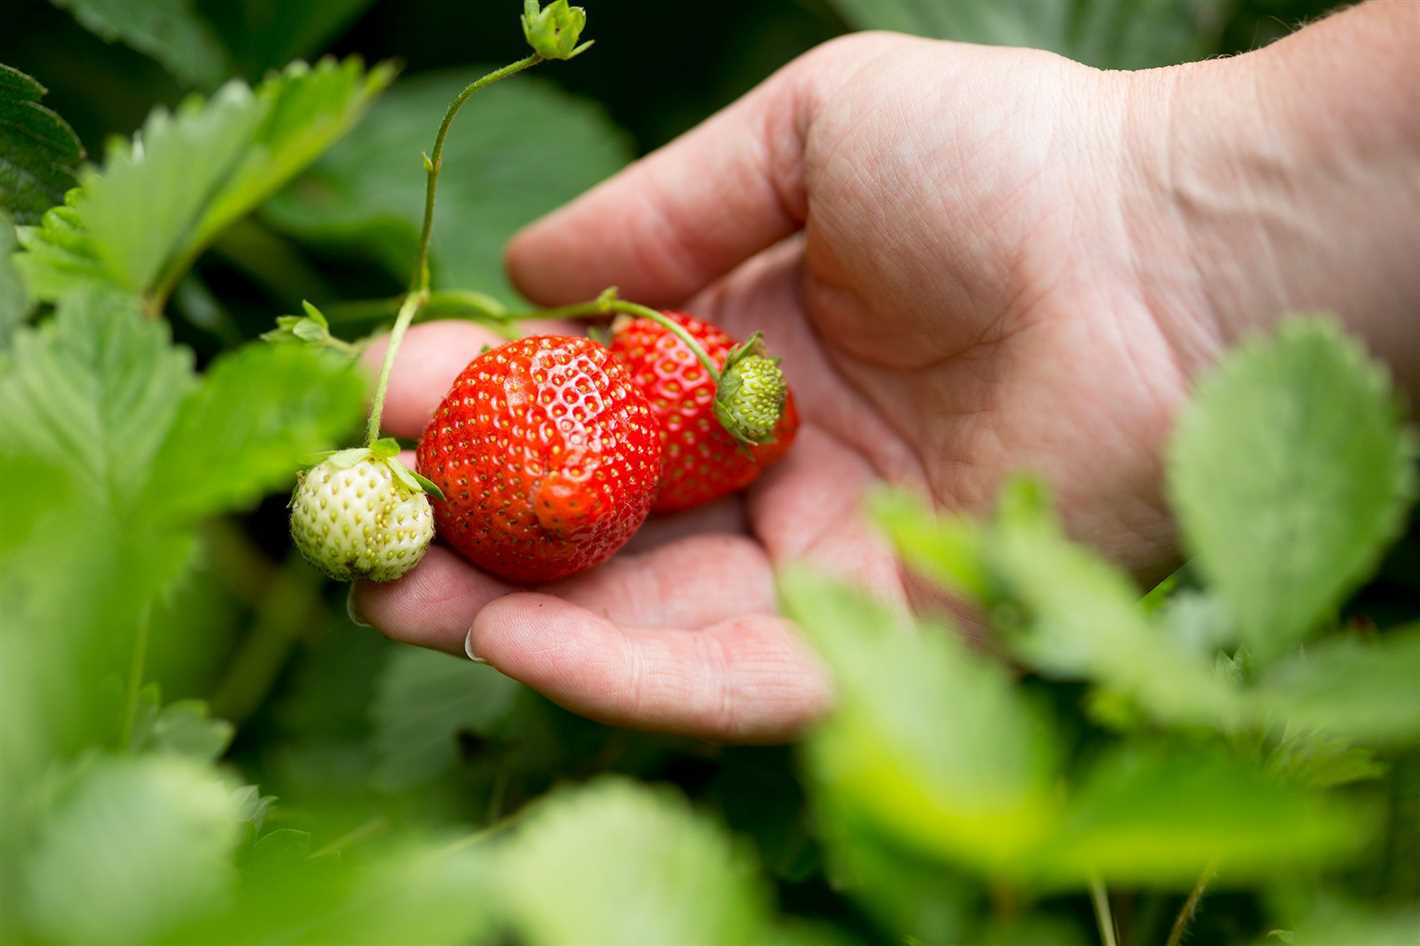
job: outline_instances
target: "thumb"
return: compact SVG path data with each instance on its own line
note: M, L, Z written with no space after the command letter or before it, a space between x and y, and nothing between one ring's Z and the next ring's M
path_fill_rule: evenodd
M511 279L525 295L539 304L558 305L593 296L609 285L618 285L626 296L655 306L681 302L755 254L800 229L807 213L803 168L804 143L814 108L814 69L809 66L813 53L785 68L728 109L559 210L524 229L509 245L506 261Z

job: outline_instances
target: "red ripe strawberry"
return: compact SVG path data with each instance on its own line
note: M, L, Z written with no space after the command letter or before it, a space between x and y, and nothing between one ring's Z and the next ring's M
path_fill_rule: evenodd
M607 559L629 539L647 516L660 468L661 444L650 408L623 365L604 346L582 337L535 336L511 342L477 356L456 380L426 430L417 450L418 470L440 487L446 498L433 506L441 539L481 569L519 583L545 582L587 569Z
M787 452L797 432L798 420L792 392L785 398L782 415L773 430L772 443L743 444L727 431L715 413L716 383L682 340L649 318L620 319L613 329L611 348L631 369L636 385L645 394L661 426L663 443L663 467L652 512L668 513L691 508L744 488ZM684 328L722 370L737 341L717 327L686 314L668 311L663 314Z

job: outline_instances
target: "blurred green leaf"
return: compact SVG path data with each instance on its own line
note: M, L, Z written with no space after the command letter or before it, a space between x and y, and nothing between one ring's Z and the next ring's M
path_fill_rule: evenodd
M972 946L1087 946L1091 941L1083 935L1078 925L1049 917L1028 915L1014 920L999 920L993 924L978 937L969 941Z
M989 540L989 562L1008 600L1024 607L1023 619L1008 608L998 607L995 615L1017 653L1045 674L1073 677L1087 677L1130 696L1155 718L1170 723L1210 723L1229 727L1242 719L1242 699L1230 681L1215 670L1212 661L1184 647L1154 623L1139 605L1139 594L1127 577L1093 553L1067 540L1034 483L1018 479L1003 490L998 518Z
M786 611L805 631L834 672L838 703L833 715L813 733L807 745L812 776L834 804L917 850L993 870L1012 865L1016 857L1036 844L1055 816L1055 758L1050 720L1017 689L1001 667L967 651L953 631L938 627L916 628L854 590L798 570L781 577L780 592Z
M160 708L144 725L135 728L133 743L135 750L180 756L201 763L211 763L221 757L232 741L235 731L231 723L211 717L207 704L200 700L181 700Z
M193 385L190 353L171 346L166 325L141 317L130 299L112 294L92 293L67 297L52 322L20 332L14 338L12 371L0 371L0 439L71 469L89 493L92 515L104 514L116 521L126 515L146 484L153 461L181 401Z
M394 654L386 666L371 710L376 764L375 780L384 788L402 788L429 781L448 771L457 762L459 733L486 735L510 710L519 685L491 668L430 651L407 647Z
M1375 822L1366 811L1283 783L1240 761L1180 746L1150 747L1128 745L1111 752L1088 770L1066 813L1060 834L1035 863L1042 876L1066 884L1082 884L1094 875L1120 884L1191 886L1205 869L1215 866L1223 878L1262 880L1279 871L1334 864L1356 853L1366 842Z
M45 210L61 201L65 191L74 185L76 169L83 157L83 149L76 135L57 114L39 103L46 89L29 76L0 63L0 213L8 213L16 223L30 224L36 222ZM0 245L0 250L8 255L10 247Z
M1255 340L1228 356L1202 385L1179 421L1170 447L1169 485L1186 544L1206 578L1237 618L1241 638L1263 663L1289 651L1333 612L1345 594L1374 569L1381 553L1401 527L1413 490L1410 442L1401 432L1399 415L1383 371L1329 322L1311 320L1288 323L1272 338Z
M981 530L977 524L964 518L939 517L925 502L904 492L884 490L872 499L872 508L875 519L891 540L899 556L917 571L942 587L976 601L984 600L988 591L988 577L984 562L984 545Z
M1100 68L1136 69L1167 65L1197 59L1213 51L1220 37L1225 0L830 0L855 28L891 30L934 38L986 44L1047 49Z
M148 942L177 923L217 904L229 893L235 877L230 860L237 838L238 813L234 792L209 769L175 757L96 758L81 770L75 785L44 818L37 846L26 863L26 912L36 930L65 944L136 944Z
M1290 946L1413 946L1420 941L1420 909L1413 906L1390 909L1369 908L1360 904L1347 906L1326 902L1310 917L1282 940ZM1268 938L1267 945L1278 941L1274 938Z
M357 846L336 856L309 857L303 832L285 830L265 835L262 853L242 871L240 890L223 908L173 932L161 941L168 946L389 946L469 946L486 942L481 935L487 927L492 884L485 867L486 854L463 843L405 836L383 844Z
M372 5L373 0L307 0L300 2L285 0L197 0L198 7L213 24L234 61L246 77L253 79L294 59L308 57L323 51L327 43Z
M388 66L366 72L354 59L341 63L328 59L311 68L297 62L254 90L238 82L228 83L208 101L191 97L174 112L157 109L131 142L117 142L110 150L103 169L84 172L80 191L69 198L67 206L47 213L40 226L20 231L25 251L16 259L34 297L53 300L84 285L110 285L144 299L150 309L161 303L203 248L223 229L251 209L313 159L356 121L369 102L393 77Z
M502 271L502 246L518 228L572 198L622 167L632 156L625 138L596 106L564 94L542 80L521 78L481 93L462 114L447 139L432 246L432 266L435 286L491 291L505 301L515 300ZM266 219L289 233L314 242L362 251L386 266L401 283L412 272L422 214L425 182L418 151L429 144L449 102L481 70L472 67L457 74L422 75L399 83L372 111L370 119L267 207Z
M886 836L851 813L835 809L831 796L817 798L820 831L825 848L827 881L835 888L854 899L869 915L876 919L886 933L929 946L948 946L969 941L969 933L977 927L981 896L976 884L934 859Z
M365 391L364 377L346 360L314 349L252 343L217 360L198 389L183 402L173 427L157 457L150 497L154 507L167 517L193 519L248 505L269 491L291 483L298 468L356 426L362 411Z
M1272 667L1258 686L1263 709L1291 726L1371 744L1413 744L1420 740L1420 647L1420 627L1382 633L1369 640L1348 635L1317 642L1302 653Z
M195 11L191 0L51 0L58 6L70 9L78 21L87 29L109 42L118 41L160 62L177 77L192 85L211 87L221 80L227 68L225 54L208 24Z
M554 793L531 810L500 858L498 872L508 915L521 940L533 946L581 946L588 943L660 943L690 946L758 942L766 917L763 893L752 869L721 829L697 815L671 790L649 788L619 779L605 778L582 788Z
M0 209L0 353L9 348L12 335L25 319L29 309L27 293L11 258L17 247L15 228L9 217Z

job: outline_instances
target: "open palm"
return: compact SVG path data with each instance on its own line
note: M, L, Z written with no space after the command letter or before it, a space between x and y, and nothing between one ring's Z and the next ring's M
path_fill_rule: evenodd
M1173 313L1137 265L1141 237L1128 224L1134 193L1126 96L1120 82L1046 54L868 35L837 42L808 55L710 122L520 235L509 249L509 271L529 297L550 306L590 298L610 284L637 302L682 306L742 337L761 329L794 388L805 424L789 456L741 496L649 523L628 548L591 573L531 590L510 587L437 546L415 572L393 585L357 587L354 602L363 617L400 641L476 656L574 710L607 722L743 742L786 738L831 702L827 679L791 624L775 613L774 570L804 559L905 608L915 603L893 558L860 514L864 492L881 479L919 491L946 509L981 510L1007 473L1030 468L1052 482L1072 529L1139 571L1155 570L1170 556L1171 530L1159 493L1158 446L1189 376L1217 347L1203 326L1172 330ZM467 323L431 323L411 331L392 381L385 426L401 436L418 436L456 374L493 336Z

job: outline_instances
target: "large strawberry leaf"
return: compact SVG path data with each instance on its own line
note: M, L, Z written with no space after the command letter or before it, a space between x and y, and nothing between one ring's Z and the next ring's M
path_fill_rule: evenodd
M17 223L34 223L46 209L58 203L67 189L73 185L77 168L83 157L83 149L73 131L57 114L39 103L45 92L44 87L22 72L0 64L0 211L8 212Z
M354 59L341 63L328 59L311 68L298 63L253 90L240 83L229 83L209 101L191 98L174 112L156 111L131 143L123 141L111 149L103 168L85 171L80 189L61 207L46 213L40 226L20 231L25 252L16 258L33 296L55 300L70 292L98 285L115 287L143 300L149 311L159 308L176 282L219 231L249 211L326 148L358 119L369 102L393 77L388 66L367 71Z
M514 298L501 266L502 247L517 228L584 191L625 164L632 156L627 142L600 110L536 79L522 78L480 94L467 108L447 140L432 247L432 270L437 286L497 291L506 299ZM267 220L296 236L318 243L360 250L386 266L398 281L406 280L413 265L423 205L424 178L420 172L419 148L427 146L451 98L480 70L474 66L466 72L421 76L402 83L372 109L371 118L263 210Z
M1241 639L1261 661L1286 653L1321 626L1350 590L1372 571L1384 549L1400 530L1413 492L1412 451L1385 375L1358 347L1329 323L1313 320L1286 324L1274 338L1256 340L1234 353L1203 384L1179 422L1170 447L1169 486L1186 544L1198 567L1236 619Z
M753 871L727 835L694 813L672 791L650 789L618 779L605 779L580 789L556 793L531 812L500 863L505 903L520 940L534 946L580 946L587 943L660 943L692 946L773 941L763 937L766 913L763 895Z
M885 29L928 37L994 45L1038 48L1054 51L1097 67L1131 69L1167 65L1195 59L1212 51L1219 37L1225 0L952 0L830 0L849 23L857 29Z
M835 712L809 741L809 762L814 778L835 810L847 812L912 850L992 871L1014 867L1021 852L1031 850L1051 824L1056 806L1057 757L1051 747L1051 721L1013 685L1003 668L971 653L943 627L909 627L884 608L850 589L802 572L791 572L780 581L785 609L810 636L834 674L838 704Z
M1346 635L1321 641L1271 668L1258 687L1262 711L1294 728L1369 743L1415 744L1420 738L1420 629L1413 628L1380 634L1367 641Z
M70 9L81 25L109 42L118 41L160 62L176 76L189 84L206 87L215 86L226 72L226 55L208 23L194 10L192 0L51 0L58 6Z
M141 318L131 299L113 294L96 293L67 297L51 323L17 333L8 365L0 365L0 437L18 449L69 468L91 497L93 514L122 519L134 506L151 474L151 466L181 401L194 384L190 353L171 346L166 324Z
M238 839L239 808L236 794L212 769L173 757L97 758L77 772L74 785L61 797L39 825L36 845L24 866L26 914L35 930L56 941L98 945L150 942L180 922L220 903L234 885L235 874L230 857Z
M155 461L149 493L150 505L161 518L188 521L253 503L268 491L290 484L297 469L337 438L355 428L363 408L364 378L345 360L321 351L295 346L265 346L253 343L217 360L197 390L184 401Z
M1374 824L1366 810L1336 801L1266 776L1252 764L1182 746L1146 748L1128 744L1113 750L1088 768L1064 814L1058 835L1034 858L1033 867L1048 882L1080 887L1096 876L1112 882L1188 887L1210 866L1231 878L1265 879L1283 869L1332 864L1356 853L1367 841Z
M407 648L393 655L381 677L376 698L370 710L377 768L375 778L383 788L402 788L426 782L448 771L458 759L458 742L461 732L486 736L510 710L519 685L490 668L429 651Z

